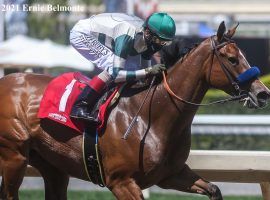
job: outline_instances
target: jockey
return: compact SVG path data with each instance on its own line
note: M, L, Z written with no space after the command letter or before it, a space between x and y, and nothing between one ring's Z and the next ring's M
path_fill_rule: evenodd
M151 58L154 53L158 51L164 46L169 44L174 38L176 29L174 20L166 13L154 13L148 17L145 22L137 17L120 13L105 13L96 15L84 20L80 20L73 28L70 33L70 41L73 47L81 54L99 68L103 70L100 74L96 76L90 81L89 86L85 87L74 104L71 112L70 117L77 119L82 119L96 124L98 122L96 117L90 115L93 107L108 85L112 82L118 83L132 81L159 74L166 69L164 65L158 64L151 66ZM130 56L140 55L140 66L134 70L128 70L126 61Z

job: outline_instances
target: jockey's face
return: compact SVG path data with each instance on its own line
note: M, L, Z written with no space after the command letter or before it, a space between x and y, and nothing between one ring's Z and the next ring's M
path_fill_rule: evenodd
M149 30L150 29L145 29L144 32L144 34L146 41L147 44L152 44L152 45L161 47L163 46L170 45L172 41L166 41L160 38Z

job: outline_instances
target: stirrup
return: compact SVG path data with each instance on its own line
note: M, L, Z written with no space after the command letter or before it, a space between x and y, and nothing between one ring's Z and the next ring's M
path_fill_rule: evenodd
M88 116L78 115L74 115L70 114L70 118L83 121L88 124L95 126L101 125L99 124L101 123L96 117Z
M80 118L80 120L84 121L87 125L95 127L99 126L101 123L99 120L93 117L88 117L90 118Z

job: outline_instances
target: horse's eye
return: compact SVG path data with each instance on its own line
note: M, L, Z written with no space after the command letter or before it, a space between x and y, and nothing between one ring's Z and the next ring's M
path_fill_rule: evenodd
M235 57L229 57L228 59L231 64L234 65L238 65L239 64L239 60Z

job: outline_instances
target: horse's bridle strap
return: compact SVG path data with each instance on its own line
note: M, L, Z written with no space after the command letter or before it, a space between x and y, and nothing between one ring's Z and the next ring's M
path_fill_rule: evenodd
M242 92L238 84L234 79L232 74L226 65L221 60L218 50L219 49L229 44L235 42L231 40L222 43L216 46L212 35L211 40L211 45L213 50L213 54L217 57L218 63L219 61L220 66L233 87L237 93L238 94L240 94Z
M215 55L223 71L235 90L238 94L229 98L221 100L215 101L209 103L203 104L201 104L190 102L178 96L173 92L168 84L166 77L165 72L163 72L163 83L164 87L170 95L177 99L178 100L190 105L197 106L206 106L214 104L223 103L231 101L239 100L247 97L247 94L242 92L237 82L235 80L234 82L233 76L227 67L221 60L219 55L218 54L218 49L219 49L227 45L228 44L234 42L231 40L227 41L222 43L218 45L215 45L215 43L213 39L213 37L211 37L211 44L213 52L212 56L213 55ZM212 59L212 63L213 65L213 61ZM209 78L210 80L210 76L209 74Z

